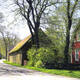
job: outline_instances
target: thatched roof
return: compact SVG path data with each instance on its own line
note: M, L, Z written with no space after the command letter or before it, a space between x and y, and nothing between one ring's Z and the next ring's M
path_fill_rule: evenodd
M39 34L38 32L39 38L40 47L41 46L45 47L49 46L50 43L52 43L48 36L40 29L39 30ZM31 35L30 35L16 45L9 53L12 53L17 51L21 49L28 41L29 40L31 39ZM35 36L34 34L34 38L35 40ZM45 44L46 44L46 45L45 46Z
M27 37L16 45L9 53L9 54L17 51L22 48L25 44L31 37L31 35L30 35Z

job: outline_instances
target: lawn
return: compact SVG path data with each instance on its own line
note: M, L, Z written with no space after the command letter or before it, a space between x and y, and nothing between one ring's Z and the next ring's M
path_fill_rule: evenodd
M80 71L72 70L63 70L53 69L49 69L39 68L27 66L22 66L18 64L12 63L5 61L4 62L4 63L16 66L29 69L36 70L41 72L45 72L46 73L59 75L71 77L78 78L80 78Z

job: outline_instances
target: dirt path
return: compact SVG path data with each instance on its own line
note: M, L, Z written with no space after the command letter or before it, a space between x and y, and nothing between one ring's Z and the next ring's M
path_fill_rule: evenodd
M80 79L72 78L55 75L52 75L45 73L40 72L32 70L26 69L21 68L13 66L6 64L4 64L1 60L0 63L0 80L80 80Z

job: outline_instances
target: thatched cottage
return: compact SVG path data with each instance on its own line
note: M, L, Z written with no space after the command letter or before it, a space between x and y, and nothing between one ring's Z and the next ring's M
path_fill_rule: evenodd
M31 48L33 44L32 43L32 38L31 40L32 36L30 35L28 36L23 40L16 45L8 54L9 54L8 57L8 61L12 63L18 63L16 64L26 65L28 60L27 55L27 51ZM46 46L45 47L49 46L49 42L50 44L51 42L47 35L41 30L39 32L39 38L40 46ZM45 45L45 44L46 44L47 45Z

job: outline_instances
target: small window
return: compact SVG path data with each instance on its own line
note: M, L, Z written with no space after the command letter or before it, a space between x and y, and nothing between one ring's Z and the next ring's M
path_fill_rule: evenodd
M75 52L75 61L79 61L79 49L76 49Z

